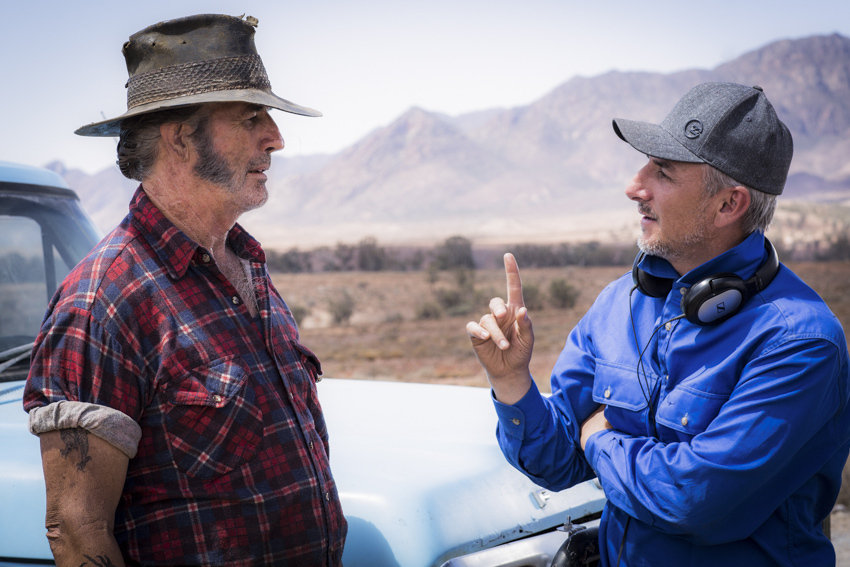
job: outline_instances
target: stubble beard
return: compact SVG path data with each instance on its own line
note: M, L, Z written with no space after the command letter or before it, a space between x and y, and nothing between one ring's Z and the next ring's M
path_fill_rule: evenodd
M238 183L237 173L228 163L224 156L215 150L213 143L205 124L201 124L194 136L195 145L198 156L198 161L193 169L198 177L222 188L231 195L236 195L248 189ZM245 210L250 210L261 207L266 203L268 196L265 180L257 180L255 190L261 194L259 199L254 199ZM268 168L269 161L256 159L249 163L246 173L255 169Z
M654 240L648 239L643 233L637 240L637 246L644 254L660 257L672 263L691 254L694 248L705 241L706 233L706 224L703 220L704 210L701 210L699 220L693 224L691 230L674 241L665 238L659 231ZM644 215L650 214L651 210L642 204L638 204L639 212Z

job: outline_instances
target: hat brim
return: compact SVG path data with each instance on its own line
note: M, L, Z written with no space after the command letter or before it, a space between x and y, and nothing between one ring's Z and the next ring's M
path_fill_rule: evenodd
M116 117L83 126L76 130L75 134L83 136L116 137L120 135L120 123L127 118L166 109L205 103L220 102L244 102L273 108L295 114L312 117L321 117L322 113L314 109L300 105L279 97L270 92L254 89L238 89L207 92L139 105Z
M645 122L635 121L619 118L615 118L613 122L614 131L620 138L645 155L675 161L694 163L705 163L703 160L686 148L669 133L659 125Z

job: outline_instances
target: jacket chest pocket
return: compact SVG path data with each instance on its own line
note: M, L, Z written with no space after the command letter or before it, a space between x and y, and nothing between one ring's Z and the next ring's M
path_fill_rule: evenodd
M684 434L685 438L690 438L706 430L719 413L728 396L704 392L684 385L678 385L660 402L656 413L656 422L679 433Z
M632 434L644 434L646 427L646 416L648 404L649 389L659 377L649 374L649 387L642 383L644 379L643 374L640 375L641 383L635 368L626 366L597 359L594 379L592 396L594 401L607 407L605 414L607 419L615 429Z
M245 369L232 358L219 360L191 369L183 379L170 387L167 392L167 408L165 416L165 433L173 461L188 476L207 479L227 473L240 466L255 455L263 439L263 414L258 406Z

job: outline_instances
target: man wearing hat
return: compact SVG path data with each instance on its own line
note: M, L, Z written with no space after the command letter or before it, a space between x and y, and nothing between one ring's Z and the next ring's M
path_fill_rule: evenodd
M774 566L835 565L835 553L822 527L837 497L850 442L850 374L846 339L840 324L820 298L781 262L764 234L784 186L792 154L791 136L760 88L727 83L700 84L684 96L660 125L614 119L615 134L649 157L625 191L641 215L640 251L632 271L608 285L570 334L551 375L552 397L541 396L528 370L534 339L515 259L506 254L507 300L492 299L489 313L467 327L474 349L490 380L498 418L498 440L508 460L538 484L557 491L596 476L608 499L599 528L601 565Z
M24 400L32 432L40 437L47 493L47 535L58 565L339 565L347 529L328 458L328 435L315 387L321 371L317 358L300 342L294 319L269 277L262 248L236 221L241 214L266 203L266 169L284 144L269 108L309 116L321 114L274 95L253 41L256 20L217 15L199 15L158 23L131 36L123 49L129 73L127 112L118 117L81 127L79 135L118 136L118 164L124 175L140 181L126 218L69 274L52 301L36 343Z

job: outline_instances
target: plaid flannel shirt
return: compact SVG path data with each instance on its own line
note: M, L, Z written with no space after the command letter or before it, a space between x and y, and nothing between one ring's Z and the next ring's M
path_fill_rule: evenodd
M292 315L270 280L261 246L237 225L229 232L228 243L240 257L249 261L260 315L255 319L207 253L164 217L139 187L132 201L129 215L71 273L53 298L35 348L23 404L27 411L66 400L106 406L127 415L141 427L141 438L130 464L116 517L116 537L128 562L149 565L182 564L205 565L339 565L347 527L329 465L328 437L315 386L320 370L318 359L300 343Z

